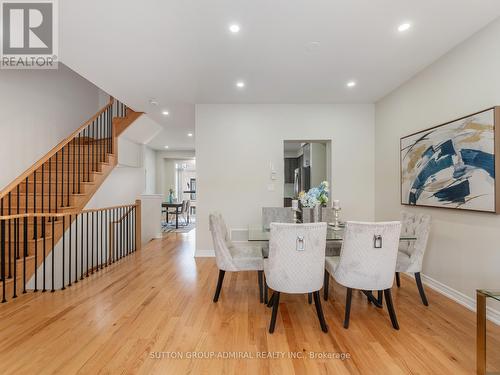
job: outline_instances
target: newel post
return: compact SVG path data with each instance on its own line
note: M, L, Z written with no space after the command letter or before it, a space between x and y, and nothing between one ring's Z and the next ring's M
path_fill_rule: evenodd
M142 219L141 204L141 200L137 199L135 203L135 213L136 217L135 222L135 242L136 250L141 250L142 246Z

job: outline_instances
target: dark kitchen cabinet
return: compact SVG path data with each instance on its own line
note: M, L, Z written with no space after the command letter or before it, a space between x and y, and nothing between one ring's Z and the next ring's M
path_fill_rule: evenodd
M284 172L285 176L285 183L294 183L295 173L295 169L299 168L299 158L285 158Z

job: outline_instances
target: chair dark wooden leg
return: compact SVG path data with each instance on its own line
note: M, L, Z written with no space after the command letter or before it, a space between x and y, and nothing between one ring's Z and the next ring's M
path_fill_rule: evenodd
M279 305L280 293L278 292L274 292L272 297L273 303L273 307L270 325L269 328L269 333L273 333L275 329L277 314Z
M399 288L401 284L400 283L400 276L399 272L396 272L395 274L397 287Z
M383 292L384 291L380 290L378 292L377 300L379 304L380 307L383 307Z
M263 289L263 271L261 270L259 271L258 272L258 277L259 291L260 303L262 303L264 302Z
M263 291L264 293L264 303L267 304L268 302L268 288L267 284L265 280L265 275L264 277Z
M224 277L225 273L225 271L221 270L219 270L219 274L218 279L216 291L214 296L213 301L215 303L218 301L221 290Z
M378 298L375 298L372 292L373 291L367 291L363 290L362 292L366 295L368 302L374 304L376 307L381 308L383 307L382 302L381 295L381 291L378 292Z
M275 292L274 291L270 298L267 304L267 308L268 306L269 308L273 306L273 304L275 296Z
M312 293L308 293L308 303L311 304L312 304L312 300L313 298L312 297Z
M321 304L321 300L319 291L317 291L313 293L315 305L318 317L322 331L326 333L328 332L328 327L327 327L322 308Z
M329 300L328 299L329 291L329 274L325 269L324 279L324 283L323 292L324 296L323 296L325 301Z
M429 304L426 296L425 293L421 279L420 272L416 272L418 273L415 273L415 278L416 282L419 292L422 302L425 306L429 306Z
M385 289L384 292L386 303L390 317L392 324L394 329L399 330L399 326L394 308L392 300L392 296L391 289Z
M346 297L345 317L344 322L344 327L346 330L349 326L350 314L351 306L352 294L352 290L351 288L347 288Z

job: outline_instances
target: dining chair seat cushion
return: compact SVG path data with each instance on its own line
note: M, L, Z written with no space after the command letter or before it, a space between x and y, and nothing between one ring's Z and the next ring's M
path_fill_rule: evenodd
M340 261L340 256L327 256L325 260L325 268L331 276L332 275L336 272L335 271L337 268Z
M229 250L231 254L233 262L239 270L244 271L263 270L263 260L262 247L260 246L241 244L234 244L234 243L229 246Z

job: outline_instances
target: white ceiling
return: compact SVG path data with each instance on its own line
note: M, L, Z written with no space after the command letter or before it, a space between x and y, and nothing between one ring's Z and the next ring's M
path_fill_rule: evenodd
M60 40L61 60L84 77L139 111L144 111L165 128L149 145L158 149L168 144L171 149L194 149L194 137L190 138L185 134L194 130L194 103L298 103L373 102L381 98L455 46L500 15L500 0L278 0L144 0L140 1L108 0L60 0ZM398 25L408 20L413 27L403 34L397 32ZM230 34L228 27L233 21L242 27L238 35ZM243 79L247 86L242 90L235 89L235 81ZM346 82L355 79L358 85L351 89L346 88ZM153 97L160 103L156 108L148 103ZM170 117L161 116L162 109L169 109ZM319 42L319 46L313 46L310 42Z

